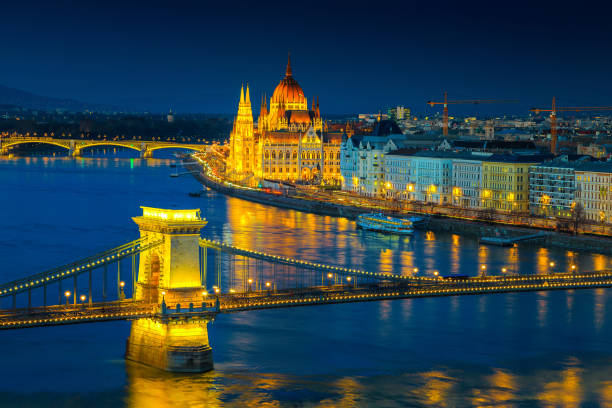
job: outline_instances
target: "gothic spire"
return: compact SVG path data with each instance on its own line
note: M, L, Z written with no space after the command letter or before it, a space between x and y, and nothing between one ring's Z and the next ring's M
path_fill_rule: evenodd
M244 103L244 86L242 83L241 87L240 96L240 104Z
M245 102L250 105L251 101L250 103L250 99L249 86L247 82L246 91Z
M290 53L288 53L288 59L286 71L286 77L291 77L292 75L291 62L290 57Z

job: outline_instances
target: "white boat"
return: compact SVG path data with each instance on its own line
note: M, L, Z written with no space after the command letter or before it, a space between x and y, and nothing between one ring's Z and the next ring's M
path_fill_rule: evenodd
M409 235L413 234L413 226L410 220L395 218L379 213L372 213L370 214L362 214L358 216L356 222L358 227L368 230L405 235Z

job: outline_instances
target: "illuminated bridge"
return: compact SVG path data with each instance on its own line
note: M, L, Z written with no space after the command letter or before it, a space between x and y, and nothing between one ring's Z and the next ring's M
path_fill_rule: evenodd
M143 207L143 215L132 219L140 226L141 237L134 241L83 259L5 284L0 285L0 299L4 302L0 314L0 329L10 329L119 320L132 320L131 333L127 343L126 358L169 371L198 372L213 369L212 352L208 339L207 324L218 314L274 308L427 297L474 295L515 292L612 287L612 270L578 273L465 277L420 277L367 271L285 257L200 238L200 230L207 224L197 210L167 210Z
M110 140L64 139L49 137L14 137L0 138L0 154L8 154L12 148L19 145L36 143L57 146L67 149L72 156L77 157L81 155L83 149L92 147L113 146L131 149L139 152L141 158L151 158L154 151L162 149L188 149L197 152L204 151L208 145L200 144L190 144L171 142L134 140Z

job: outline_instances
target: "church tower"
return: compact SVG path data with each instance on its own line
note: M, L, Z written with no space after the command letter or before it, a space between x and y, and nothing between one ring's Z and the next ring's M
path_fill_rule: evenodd
M234 120L233 129L230 138L230 158L229 162L231 167L228 171L238 174L250 173L252 170L254 155L254 132L253 119L249 87L247 83L246 94L241 86L240 98L237 115Z

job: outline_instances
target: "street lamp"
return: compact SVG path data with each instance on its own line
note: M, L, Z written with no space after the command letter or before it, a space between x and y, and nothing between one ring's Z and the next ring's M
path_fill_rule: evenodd
M66 298L66 304L68 307L69 303L69 299L71 295L71 292L70 291L66 291L64 294L64 295Z
M507 272L507 268L505 267L504 267L501 269L502 273L506 273Z
M86 294L85 296L84 294L80 296L80 299L82 303L84 303L87 297L86 298Z
M571 267L572 272L574 273L576 272L576 268L577 268L575 264L572 264Z
M486 274L486 272L487 266L483 264L483 266L482 264L480 268L481 270L481 276L485 276Z
M433 273L436 278L439 277L439 271L437 270L436 269Z
M125 299L125 295L124 291L125 283L124 281L120 281L119 286L120 284L120 295L119 293L120 300L124 300Z

